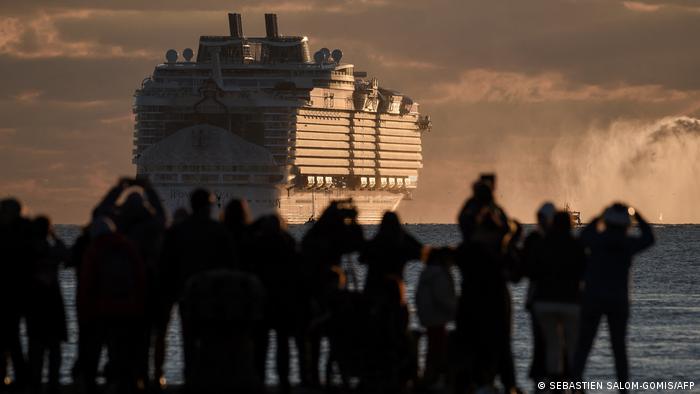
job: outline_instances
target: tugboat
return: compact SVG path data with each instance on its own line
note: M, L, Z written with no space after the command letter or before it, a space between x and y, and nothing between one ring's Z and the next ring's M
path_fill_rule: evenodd
M573 223L578 226L582 225L581 218L581 212L579 211L573 211L568 203L566 203L565 208L566 212L569 213Z

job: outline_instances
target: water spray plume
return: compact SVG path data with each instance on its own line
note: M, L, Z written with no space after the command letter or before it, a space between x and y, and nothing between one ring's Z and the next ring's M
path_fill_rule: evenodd
M612 201L625 201L636 206L641 213L668 223L700 223L700 176L700 120L688 117L668 117L650 124L624 121L614 123L608 130L592 130L584 135L560 140L552 154L552 162L560 183L565 200L584 212L588 218L599 213L604 205Z

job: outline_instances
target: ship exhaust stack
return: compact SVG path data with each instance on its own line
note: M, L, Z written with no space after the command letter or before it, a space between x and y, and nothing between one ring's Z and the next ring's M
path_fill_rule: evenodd
M279 36L277 20L277 14L265 14L266 37L270 39L278 38Z
M230 36L234 38L242 38L243 36L241 14L235 13L229 13L228 16L229 20Z

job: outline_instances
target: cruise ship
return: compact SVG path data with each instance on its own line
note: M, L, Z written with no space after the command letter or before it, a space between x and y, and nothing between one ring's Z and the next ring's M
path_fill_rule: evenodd
M230 199L246 200L254 216L277 212L290 224L305 223L318 218L330 201L351 198L358 209L360 223L378 223L386 210L394 210L417 186L419 171L422 167L421 137L431 126L430 118L419 114L419 105L406 95L381 87L376 79L342 61L342 50L321 48L312 55L307 37L279 35L276 14L265 14L266 37L244 36L240 14L232 13L228 15L230 32L229 36L201 36L197 50L185 49L180 53L172 49L166 52L165 63L157 65L151 76L145 78L135 93L135 125L133 159L138 177L148 178L159 192L168 211L188 206L189 194L196 188L205 187L216 195L218 209L222 209Z

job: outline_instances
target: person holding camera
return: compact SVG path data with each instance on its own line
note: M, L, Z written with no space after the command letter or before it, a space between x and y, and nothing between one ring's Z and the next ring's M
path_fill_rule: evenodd
M59 380L59 372L61 364L61 343L67 341L67 332L65 310L58 277L59 266L67 258L68 250L62 240L56 236L48 217L40 216L31 221L31 265L28 292L32 296L27 298L26 319L32 390L40 393L42 389L42 378L45 355L48 355L48 379L50 393L60 393Z
M319 371L321 341L323 337L328 337L331 343L330 353L335 356L338 352L338 342L333 337L338 332L333 332L334 322L342 314L338 312L339 306L346 297L347 276L341 265L343 256L360 250L364 243L364 237L361 226L357 222L358 213L351 199L332 201L320 217L304 236L301 243L302 271L302 284L300 294L300 325L297 335L297 346L299 350L299 362L301 381L301 386L316 388L321 386ZM326 371L330 362L322 367Z
M588 261L584 277L585 286L582 305L580 335L574 362L574 381L580 381L602 316L606 316L610 333L618 382L627 382L629 377L626 344L626 333L629 314L629 293L630 271L633 256L654 244L654 236L650 226L639 213L632 208L620 203L615 203L606 209L601 216L596 217L581 231L580 240L588 252ZM633 236L628 233L632 223L632 217L639 224L640 236Z
M385 212L377 233L372 239L366 242L359 256L359 261L367 266L367 273L363 292L368 308L368 321L372 328L368 330L365 340L368 350L367 364L369 372L365 378L368 389L378 392L403 392L408 382L415 379L417 372L417 364L412 345L413 340L408 329L410 313L406 296L406 285L404 281L404 268L408 262L421 259L424 246L417 240L401 225L398 215L393 212Z
M473 195L465 204L458 217L462 240L456 255L456 261L462 276L461 293L456 318L456 341L461 357L458 363L458 378L456 384L460 390L485 388L491 389L497 375L508 392L518 392L511 345L512 302L508 283L513 277L513 268L517 259L514 246L520 235L521 227L515 222L510 220L494 198L495 176L487 174L473 184Z

